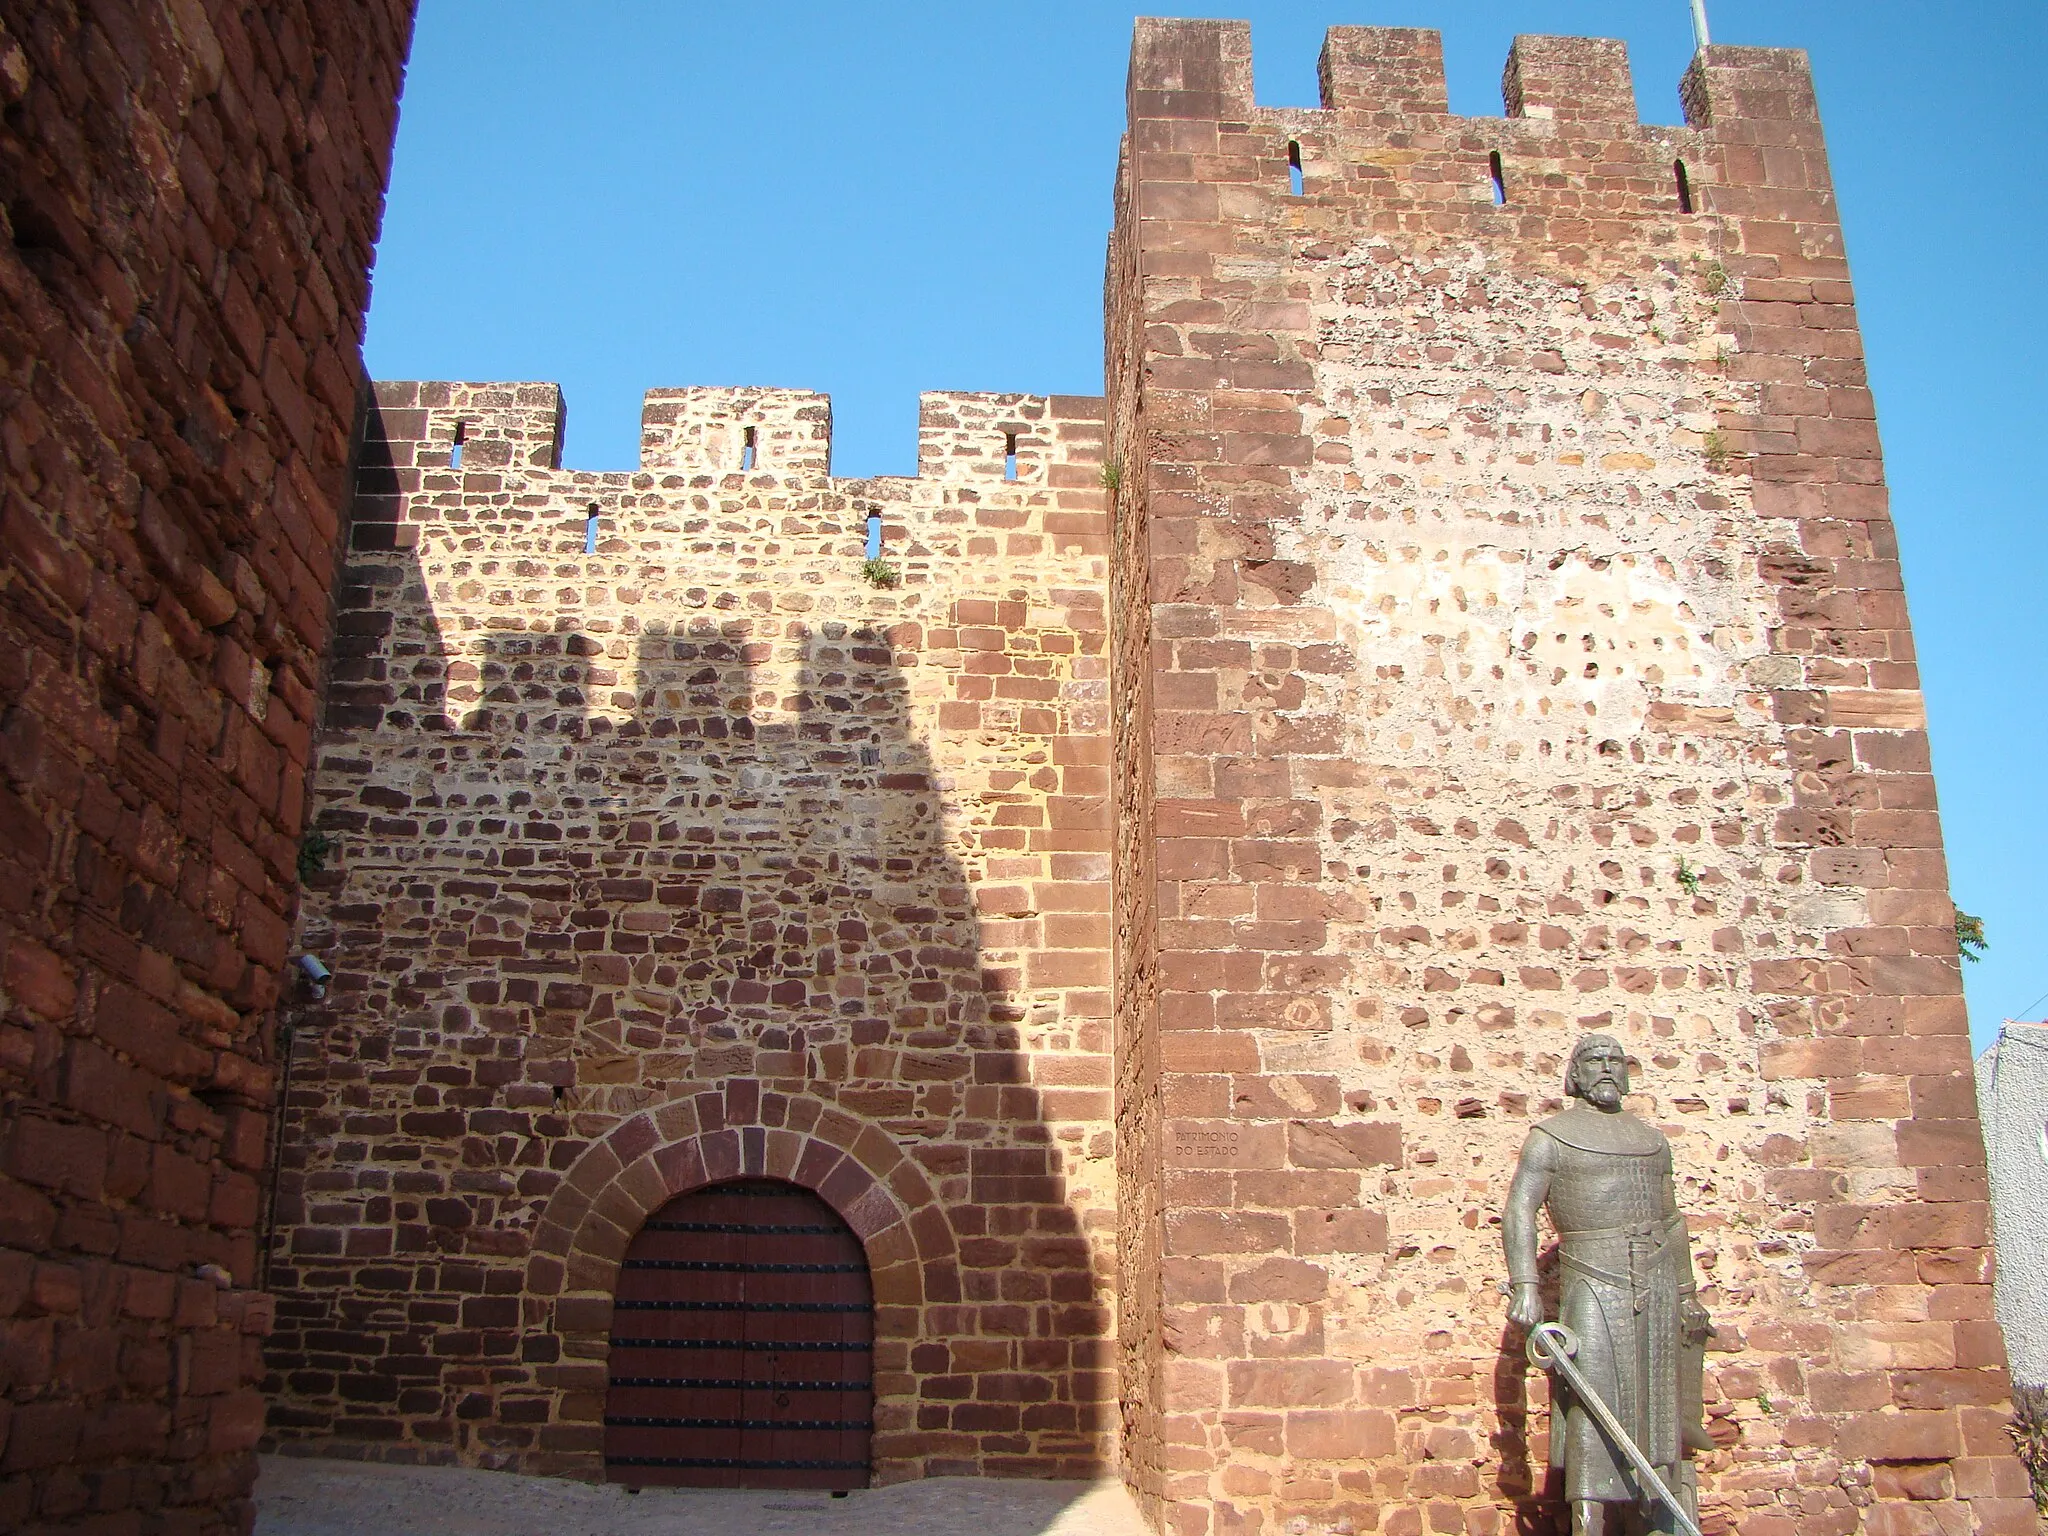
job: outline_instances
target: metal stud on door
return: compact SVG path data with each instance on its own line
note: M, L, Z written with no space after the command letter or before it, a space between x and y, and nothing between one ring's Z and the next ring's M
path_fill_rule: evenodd
M609 1480L634 1485L847 1489L867 1484L872 1413L872 1292L861 1241L820 1198L797 1186L771 1180L738 1180L682 1195L651 1216L627 1252L614 1305L604 1450Z

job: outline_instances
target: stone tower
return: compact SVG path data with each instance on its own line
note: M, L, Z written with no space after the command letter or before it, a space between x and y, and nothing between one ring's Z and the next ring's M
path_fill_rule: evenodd
M1544 1485L1542 1387L1503 1328L1496 1210L1523 1130L1556 1106L1562 1053L1592 1027L1628 1041L1651 1116L1671 1135L1719 1345L1709 1364L1709 1413L1740 1441L1704 1479L1706 1512L1746 1531L2029 1527L2002 1429L2006 1374L1989 1303L1985 1193L1957 956L1916 671L1841 237L1806 60L1796 51L1709 47L1684 78L1685 128L1641 126L1620 42L1523 36L1506 63L1504 120L1450 116L1436 33L1333 28L1321 57L1321 110L1269 110L1254 103L1248 28L1214 20L1139 22L1108 278L1109 461L1119 470L1112 567L1118 1185L1124 1466L1151 1513L1180 1536L1309 1525L1394 1532L1507 1530Z

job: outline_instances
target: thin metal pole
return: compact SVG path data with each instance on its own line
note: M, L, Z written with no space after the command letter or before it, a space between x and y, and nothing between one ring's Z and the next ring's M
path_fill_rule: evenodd
M277 1230L277 1206L281 1182L282 1159L286 1145L286 1126L295 1054L296 1032L292 1021L297 1011L297 1004L287 1001L280 1010L283 1015L276 1032L281 1050L281 1079L273 1131L269 1187L259 1268L258 1289L268 1290Z
M1690 6L1693 29L1697 48L1704 50L1710 45L1710 38L1704 0L1690 0Z

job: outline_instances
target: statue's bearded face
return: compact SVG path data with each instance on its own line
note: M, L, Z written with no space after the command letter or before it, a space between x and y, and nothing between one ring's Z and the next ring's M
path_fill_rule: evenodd
M1572 1073L1572 1089L1576 1095L1602 1110L1619 1109L1629 1090L1628 1068L1625 1050L1618 1041L1596 1036L1581 1043L1573 1058Z

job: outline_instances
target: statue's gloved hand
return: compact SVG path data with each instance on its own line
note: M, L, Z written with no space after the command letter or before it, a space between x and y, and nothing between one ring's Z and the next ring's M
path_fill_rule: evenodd
M1522 1281L1512 1284L1508 1312L1509 1321L1514 1325L1525 1330L1534 1328L1545 1320L1538 1283L1531 1281Z
M1703 1339L1714 1331L1710 1316L1702 1305L1693 1297L1685 1297L1680 1301L1679 1316L1681 1331L1690 1338Z

